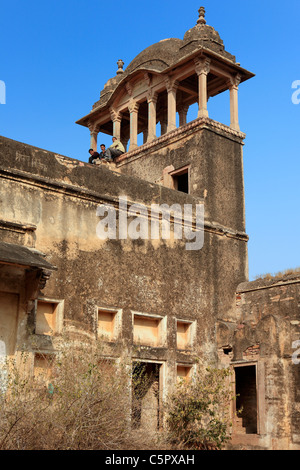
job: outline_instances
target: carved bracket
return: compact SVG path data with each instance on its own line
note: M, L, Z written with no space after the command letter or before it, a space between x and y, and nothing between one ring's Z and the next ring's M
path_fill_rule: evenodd
M126 88L126 90L129 96L132 97L133 89L132 85L128 82L127 82L125 86Z
M229 82L229 87L233 89L238 89L238 87L241 81L241 76L242 75L238 74L234 76L232 76L230 77Z
M122 118L122 114L121 112L116 110L112 107L110 107L110 112L111 118L113 122L117 122L115 121L121 122Z
M100 128L100 126L92 122L89 122L88 125L88 127L90 131L91 135L94 134L98 135Z
M206 76L209 72L210 70L210 63L211 63L210 59L206 58L198 58L194 59L195 66L195 70L198 76L201 74L205 74Z
M130 113L136 112L137 114L139 107L139 103L133 100L131 100L128 105L128 109Z
M170 92L175 92L177 89L179 85L179 82L176 80L170 77L166 77L165 79L165 83L168 94Z
M144 75L144 79L146 82L148 87L150 87L152 79L151 73L150 75L148 72L145 72Z
M153 91L154 90L150 88L147 93L147 101L148 103L152 102L156 103L158 98L158 93Z

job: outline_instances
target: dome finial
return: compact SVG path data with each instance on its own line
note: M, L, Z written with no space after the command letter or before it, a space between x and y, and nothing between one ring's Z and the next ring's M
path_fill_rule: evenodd
M205 15L205 9L204 7L200 7L198 11L199 13L199 17L197 21L197 24L201 25L205 25L206 24Z
M120 74L124 73L123 67L124 65L124 63L120 58L117 62L118 68L117 73L116 71L117 75Z

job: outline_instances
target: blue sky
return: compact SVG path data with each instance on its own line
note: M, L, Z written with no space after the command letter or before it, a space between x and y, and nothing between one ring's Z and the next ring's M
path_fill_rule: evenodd
M107 80L116 74L118 59L123 59L126 67L137 54L152 44L166 38L176 37L182 39L185 32L196 24L199 6L206 8L206 22L218 31L227 50L235 55L241 66L255 73L256 77L240 85L239 92L239 116L241 130L246 133L244 156L246 215L246 230L250 238L248 246L249 258L249 278L300 266L299 231L299 178L300 172L299 155L300 105L292 103L292 83L300 78L299 46L300 0L288 0L284 3L278 0L246 0L238 2L234 0L188 0L184 2L177 0L143 2L135 0L109 2L100 0L46 0L42 2L33 0L2 2L0 13L0 36L1 46L0 79L6 86L6 104L0 104L0 135L87 162L90 139L88 130L74 123L88 113ZM229 125L229 97L225 94L209 101L210 117ZM107 144L111 139L98 137Z

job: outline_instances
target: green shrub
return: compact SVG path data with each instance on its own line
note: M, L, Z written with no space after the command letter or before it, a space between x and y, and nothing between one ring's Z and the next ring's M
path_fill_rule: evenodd
M166 404L166 420L168 436L170 441L175 448L193 450L222 449L230 436L230 404L233 397L231 392L229 380L230 378L230 373L228 369L220 369L208 368L203 371L201 368L189 382L181 381L169 397Z

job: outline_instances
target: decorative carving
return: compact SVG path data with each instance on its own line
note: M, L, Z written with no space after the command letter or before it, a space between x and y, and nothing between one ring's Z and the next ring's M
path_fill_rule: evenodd
M234 89L238 89L238 87L241 81L241 76L242 75L238 74L234 76L232 76L230 77L229 84L230 88Z
M144 78L146 82L148 87L150 87L152 79L151 73L150 75L148 72L145 72L144 74Z
M117 61L118 69L116 73L118 75L124 73L123 66L124 66L124 62L120 59Z
M45 286L51 275L51 271L47 270L44 269L41 274L39 281L39 289L42 290L46 287Z
M152 102L156 103L158 98L158 93L153 91L154 90L150 88L147 93L147 103Z
M139 106L140 105L137 101L131 100L128 105L128 109L130 113L134 112L138 112Z
M110 111L111 119L113 122L117 122L115 121L121 122L122 118L122 114L121 112L116 110L112 107L110 107Z
M131 86L130 82L128 82L125 84L126 90L127 92L130 97L132 96L133 91L132 84Z
M165 80L166 88L168 93L173 91L174 93L177 90L179 83L178 81L170 77L166 77Z
M88 125L88 127L90 131L91 135L97 134L96 135L99 133L100 127L99 125L92 122L89 122Z
M27 302L36 300L41 290L43 290L52 273L53 272L49 270L44 269L40 270L26 271L25 284L25 297Z
M189 105L183 104L179 104L177 107L177 111L180 113L187 114L187 113L189 109Z
M206 58L197 58L193 60L196 66L195 69L197 75L203 74L207 75L209 73L210 69L210 63L211 63L210 59Z
M200 7L198 11L199 15L199 17L197 21L197 24L200 25L204 25L206 24L205 15L205 9L204 7Z

